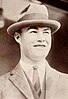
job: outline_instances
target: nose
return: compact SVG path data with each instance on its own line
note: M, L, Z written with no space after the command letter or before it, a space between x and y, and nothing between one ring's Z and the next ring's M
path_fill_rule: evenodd
M45 39L43 33L38 33L37 41L40 42L45 42Z

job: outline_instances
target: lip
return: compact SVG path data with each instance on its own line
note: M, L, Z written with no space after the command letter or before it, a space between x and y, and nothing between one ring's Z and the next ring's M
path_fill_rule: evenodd
M38 44L36 45L32 45L35 47L47 47L43 44Z

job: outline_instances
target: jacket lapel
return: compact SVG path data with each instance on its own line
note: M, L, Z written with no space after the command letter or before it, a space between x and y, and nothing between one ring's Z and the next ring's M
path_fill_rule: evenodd
M23 70L21 66L19 64L14 68L16 69L12 70L12 73L11 71L9 79L15 87L18 87L16 88L28 98L26 99L34 99L34 97L32 93L32 91L30 87L30 84L28 82ZM39 99L51 99L55 96L56 90L56 88L58 84L59 78L59 74L47 64L45 72L45 75L43 85L43 89L41 95Z
M29 99L34 99L33 94L32 94L30 86L27 80L23 70L21 66L19 64L14 68L16 69L12 70L12 72L10 74L9 80L11 81L13 85L16 85L14 86L18 88L17 89L21 92Z

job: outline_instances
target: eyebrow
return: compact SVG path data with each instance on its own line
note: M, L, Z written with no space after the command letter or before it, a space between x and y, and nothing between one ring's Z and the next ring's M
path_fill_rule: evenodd
M50 30L52 29L48 27L45 27L43 30L43 31ZM38 29L38 27L36 27L32 26L34 27L29 27L28 30L31 29Z
M39 29L36 27L29 27L28 30L31 29Z
M46 30L51 30L51 28L44 28L43 30L45 31Z

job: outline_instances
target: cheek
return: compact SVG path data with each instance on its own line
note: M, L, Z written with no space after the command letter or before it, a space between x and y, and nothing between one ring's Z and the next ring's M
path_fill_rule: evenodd
M25 51L27 49L28 51L31 47L33 40L32 38L28 37L24 38L23 37L21 44L23 50L24 47Z
M24 36L22 40L25 41L23 42L28 44L34 42L36 40L37 36L32 34L33 35L30 35Z
M51 45L51 36L46 36L45 41L46 39L47 44Z

